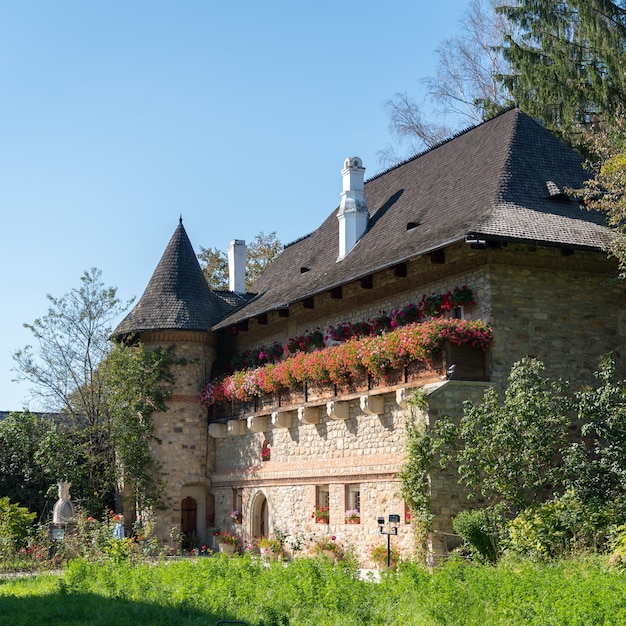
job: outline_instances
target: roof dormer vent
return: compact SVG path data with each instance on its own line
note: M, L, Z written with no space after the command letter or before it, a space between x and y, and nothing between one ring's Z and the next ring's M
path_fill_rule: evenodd
M561 190L555 182L551 180L546 181L546 186L548 190L549 195L549 199L554 200L569 200L569 198L565 192Z
M367 229L369 216L365 200L364 183L364 174L365 170L359 157L349 157L344 162L344 168L341 173L343 187L340 205L337 215L339 223L339 253L338 260L342 260L352 249Z

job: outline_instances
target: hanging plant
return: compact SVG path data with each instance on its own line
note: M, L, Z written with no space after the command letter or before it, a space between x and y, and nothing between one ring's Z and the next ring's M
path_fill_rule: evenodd
M477 349L486 350L493 344L493 333L491 327L481 320L467 320L435 318L422 323L413 323L382 335L355 339L343 344L310 353L299 352L279 363L237 372L220 380L213 381L202 390L199 397L200 402L205 408L221 400L237 399L245 402L266 393L272 393L281 388L294 388L307 382L333 383L341 384L366 372L376 377L384 376L390 369L398 369L416 361L429 362L447 341L459 345L469 345Z

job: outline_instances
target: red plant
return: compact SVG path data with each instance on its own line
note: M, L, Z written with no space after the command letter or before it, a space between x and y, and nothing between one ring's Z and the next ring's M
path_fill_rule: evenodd
M459 345L469 345L477 349L486 350L493 344L493 333L491 327L481 320L444 319L439 317L420 323L408 324L388 333L356 339L339 345L309 353L301 352L277 364L269 364L253 370L242 370L208 385L200 394L200 400L203 406L210 406L220 398L246 401L263 393L272 393L281 388L291 388L309 381L342 384L366 372L376 377L383 376L391 370L401 368L412 362L418 361L427 362L441 349L446 341Z

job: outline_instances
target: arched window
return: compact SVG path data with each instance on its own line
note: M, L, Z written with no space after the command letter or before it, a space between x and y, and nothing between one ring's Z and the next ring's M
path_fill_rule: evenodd
M268 439L264 439L261 449L261 460L264 461L269 461L271 456L271 445Z

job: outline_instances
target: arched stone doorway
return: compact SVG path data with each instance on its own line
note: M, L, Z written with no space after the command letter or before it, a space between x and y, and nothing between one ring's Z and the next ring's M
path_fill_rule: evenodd
M266 497L264 493L258 492L254 498L252 509L252 526L251 530L254 537L269 536L270 532L269 515L269 505Z
M180 498L180 529L183 534L187 535L194 534L201 545L206 543L206 514L207 496L205 487L200 485L186 485L181 489Z

